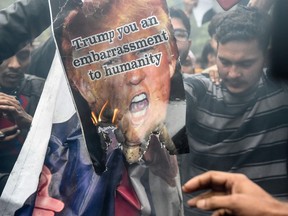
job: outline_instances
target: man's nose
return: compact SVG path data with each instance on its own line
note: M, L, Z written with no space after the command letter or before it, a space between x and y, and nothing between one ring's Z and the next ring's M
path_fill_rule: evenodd
M17 69L21 67L21 65L18 60L16 56L12 56L9 60L8 67L9 68Z
M238 67L234 65L232 65L229 70L228 72L228 76L231 78L237 78L241 76L241 72L240 72Z
M141 69L136 69L136 70L129 72L128 71L125 75L126 83L130 85L138 85L142 81L144 80L146 76L144 71Z

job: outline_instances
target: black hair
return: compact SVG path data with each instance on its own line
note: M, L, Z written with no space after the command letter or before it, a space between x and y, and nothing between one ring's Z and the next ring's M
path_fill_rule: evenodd
M219 22L218 26L216 29L216 39L219 43L224 44L228 42L236 40L239 41L249 41L254 39L258 40L261 49L266 52L270 41L271 22L270 18L268 14L256 8L252 7L246 7L242 6L227 12L225 14Z
M215 56L215 51L212 47L209 41L207 42L206 42L202 50L201 55L201 67L203 68L207 68L208 64L208 55L210 54L214 54Z
M172 7L169 9L170 17L172 18L176 18L180 19L183 23L188 33L188 36L190 36L191 32L191 26L189 18L187 16L183 10L176 8Z
M212 17L212 18L208 26L208 31L209 35L211 38L215 35L216 31L217 28L221 20L225 13L226 12L220 12L218 13Z

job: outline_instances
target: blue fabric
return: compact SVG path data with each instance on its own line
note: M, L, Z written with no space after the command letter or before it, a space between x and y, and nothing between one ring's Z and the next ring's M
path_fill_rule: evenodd
M114 216L115 214L114 199L116 188L120 181L122 176L122 171L124 167L124 162L122 153L120 149L115 149L107 156L106 171L100 176L96 175L95 173L85 145L77 115L75 114L69 121L53 125L52 133L47 151L45 164L50 170L53 176L49 189L50 196L51 196L64 202L66 207L59 213L55 213L55 215L76 216L84 215L87 216L93 215L94 216ZM17 215L30 215L33 208L33 198L32 201L17 212Z

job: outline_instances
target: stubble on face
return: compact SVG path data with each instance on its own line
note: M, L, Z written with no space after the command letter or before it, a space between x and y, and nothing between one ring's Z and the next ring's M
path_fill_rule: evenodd
M255 86L255 85L259 80L263 72L263 67L265 58L263 52L260 48L257 40L253 40L249 41L233 41L218 45L217 56L217 65L220 76L222 80L222 84L233 94L242 94L248 91Z

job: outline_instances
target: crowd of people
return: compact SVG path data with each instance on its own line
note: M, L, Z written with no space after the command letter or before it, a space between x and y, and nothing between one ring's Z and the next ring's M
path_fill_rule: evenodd
M49 0L20 0L0 12L0 194L4 188L30 128L57 46L61 55L68 79L73 84L72 93L76 99L76 107L85 104L85 113L73 117L73 125L82 122L82 129L91 128L90 115L96 113L118 125L114 137L122 146L123 152L109 153L114 144L106 136L89 140L83 132L76 144L86 143L92 167L81 173L89 176L90 183L95 190L109 193L108 198L93 194L84 203L89 210L83 210L79 203L76 210L82 214L94 212L93 201L98 200L116 206L113 211L100 207L102 215L120 215L124 212L134 215L240 215L284 215L288 215L288 156L288 99L286 53L288 32L283 18L288 5L284 0L252 0L239 4L240 0L230 5L221 5L226 11L213 14L209 20L206 43L200 56L194 56L191 34L198 29L191 29L190 21L192 12L199 2L194 0L185 0L186 9L174 6L168 9L172 28L166 23L150 27L149 32L136 31L130 41L121 40L121 44L127 44L166 29L168 36L167 43L139 50L102 63L74 68L71 56L80 55L67 44L75 38L86 37L103 33L129 22L142 20L146 3L135 1L132 8L143 8L143 12L131 11L129 18L117 15L116 10L126 10L122 3L107 6L105 1L99 3L105 10L87 8L96 6L90 1L53 1L70 10L64 19L54 20L56 25L55 42L52 35L37 49L33 47L33 40L44 30L50 26ZM85 195L88 188L83 186L70 193L69 185L61 186L63 190L49 194L48 187L60 174L53 170L54 162L50 158L44 163L33 215L44 215L52 205L39 201L39 194L53 198L58 207L50 211L57 215L71 213L77 200L77 193ZM82 77L86 70L99 71L133 59L161 52L164 62L151 73L150 66L111 77L108 81L91 84L91 77ZM171 126L164 124L169 101L179 107L179 100L185 109L185 118L179 119L180 130L170 138L167 134ZM87 163L87 158L67 156L68 166L61 165L62 169L74 169L73 162L79 160L79 167ZM163 1L150 3L160 10L154 10L155 16L163 17L167 11L161 9ZM69 148L59 154L76 155L78 150L81 154L87 150ZM95 51L107 50L116 45L104 44L92 46ZM120 187L129 191L130 201L123 201L126 192L120 192ZM116 178L111 187L115 194L109 192L109 178ZM107 93L112 89L120 93L118 97ZM61 172L66 179L79 177ZM86 15L92 11L107 16ZM111 113L116 110L119 118L113 119ZM168 199L174 192L182 196ZM101 143L101 148L94 147L95 142ZM86 7L87 13L82 13L81 7ZM60 145L54 140L50 140L54 146ZM43 183L43 179L49 179L49 184ZM153 189L161 187L161 193ZM76 129L70 122L71 131ZM117 21L110 19L112 13ZM79 34L79 21L82 29ZM162 145L166 142L167 151ZM104 177L98 180L95 175ZM83 123L89 118L89 124ZM64 205L67 200L72 203ZM18 21L21 16L23 23ZM25 212L24 208L18 212Z

